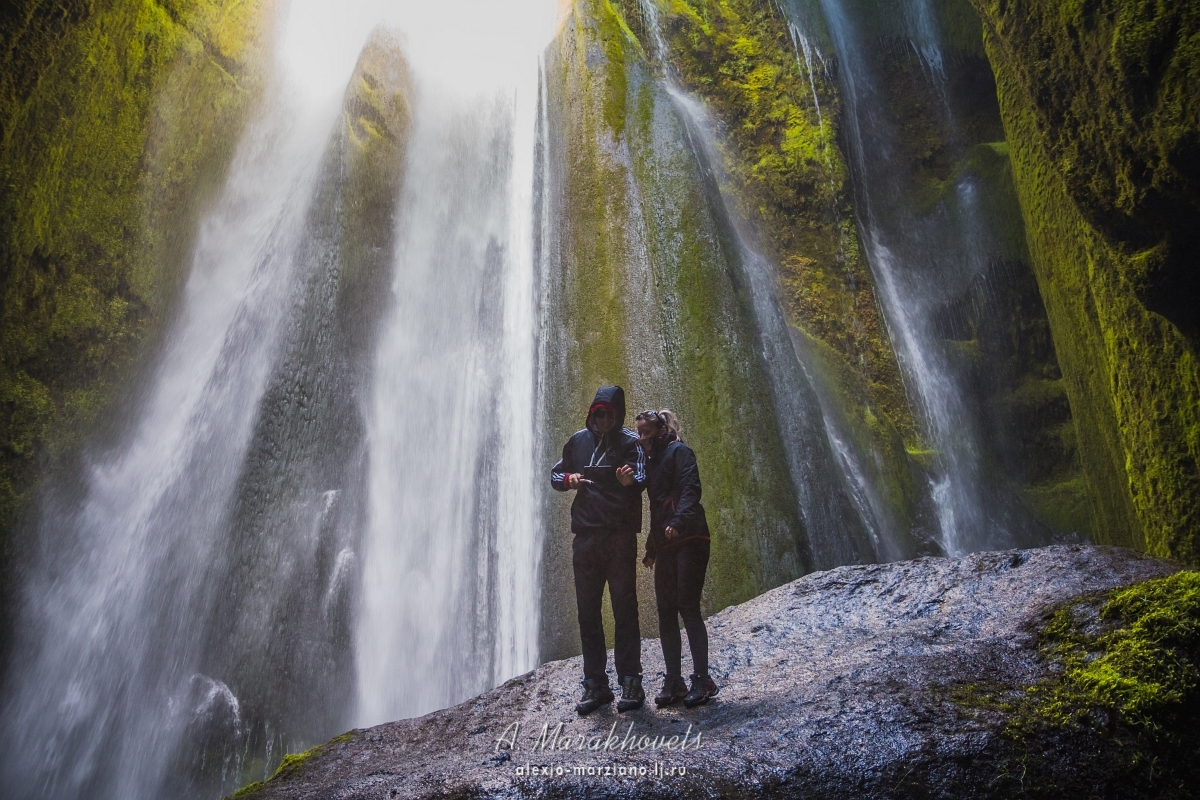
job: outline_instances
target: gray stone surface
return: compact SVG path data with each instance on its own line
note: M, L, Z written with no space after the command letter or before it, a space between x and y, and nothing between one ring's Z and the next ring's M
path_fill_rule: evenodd
M997 716L961 710L945 698L949 687L962 683L1030 684L1046 673L1034 646L1034 629L1047 608L1071 598L1171 573L1176 566L1117 548L1061 546L840 569L811 574L709 618L714 676L721 687L720 695L700 709L645 709L624 716L602 710L580 720L573 711L582 666L578 658L549 663L461 705L422 717L353 732L262 786L254 798L322 799L468 797L777 797L832 798L1005 796L996 771L1006 769ZM613 747L620 747L628 732L669 742L691 729L686 749L588 750L592 736L607 740L615 722ZM656 692L662 663L657 639L642 642L647 689ZM544 726L552 733L558 724L570 750L543 750L535 747ZM1068 763L1078 748L1060 737L1044 746ZM497 742L518 723L515 747L497 752ZM588 768L645 771L646 775L592 775ZM527 765L550 770L550 776L522 774Z

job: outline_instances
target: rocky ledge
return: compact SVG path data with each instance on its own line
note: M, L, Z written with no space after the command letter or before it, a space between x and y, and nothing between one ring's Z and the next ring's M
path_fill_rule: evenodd
M1187 796L1195 775L1183 775L1155 753L1131 753L1120 720L1077 714L1075 723L1013 725L1022 699L1065 672L1045 645L1045 628L1064 607L1093 627L1111 590L1177 572L1177 566L1117 548L1058 546L880 565L844 567L807 576L709 618L714 676L722 687L719 696L700 708L643 709L623 716L603 709L582 720L573 712L581 669L580 658L549 663L461 705L414 719L353 731L286 763L271 780L239 791L240 797L303 799L497 797L779 797L834 798L1067 796L1072 797ZM643 651L648 690L653 693L662 664L657 640L645 640Z

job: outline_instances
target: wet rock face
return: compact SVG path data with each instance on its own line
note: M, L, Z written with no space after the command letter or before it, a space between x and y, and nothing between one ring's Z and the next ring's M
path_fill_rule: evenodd
M1200 442L1193 433L1200 424L1200 362L1196 357L1200 326L1194 263L1200 226L1200 105L1194 102L1200 54L1200 17L1194 4L1129 2L1122 0L1080 3L971 0L984 22L987 52L994 71L1001 112L1034 265L1078 435L1078 445L1097 541L1134 547L1190 565L1200 563L1200 518L1194 498L1200 489Z
M291 759L274 779L244 794L258 798L317 798L705 796L839 798L1008 796L1036 790L1013 777L1012 743L1001 735L1000 715L967 711L947 699L953 687L971 684L1028 686L1049 674L1036 646L1037 625L1049 608L1077 597L1172 573L1176 567L1119 548L1058 547L842 568L807 576L709 618L713 671L721 693L705 707L639 711L622 715L602 710L582 720L573 713L581 670L579 658L553 662L462 705L415 719L348 733L303 759ZM1058 732L1044 742L1025 742L1028 749L1054 761L1040 767L1058 796L1108 797L1117 785L1084 732ZM657 641L649 639L643 644L644 674L654 677L663 667ZM648 676L649 694L658 690L657 680Z

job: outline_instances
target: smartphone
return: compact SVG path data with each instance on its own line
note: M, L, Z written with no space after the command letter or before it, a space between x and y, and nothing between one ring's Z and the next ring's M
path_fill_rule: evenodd
M617 483L615 471L615 467L609 466L586 466L583 471L583 477L599 485L609 484L613 484Z

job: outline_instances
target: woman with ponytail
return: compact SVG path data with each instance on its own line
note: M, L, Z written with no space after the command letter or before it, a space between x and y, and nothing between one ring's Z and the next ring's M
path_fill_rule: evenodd
M660 411L646 411L636 416L639 443L646 456L647 489L651 511L651 525L643 563L654 570L660 636L666 668L664 686L654 700L659 708L682 700L689 707L704 703L719 690L708 674L708 636L699 607L709 555L709 531L701 500L701 487L694 451L680 439L680 423L672 411L664 409ZM679 628L680 616L687 632L693 667L690 690L682 678L682 643Z

